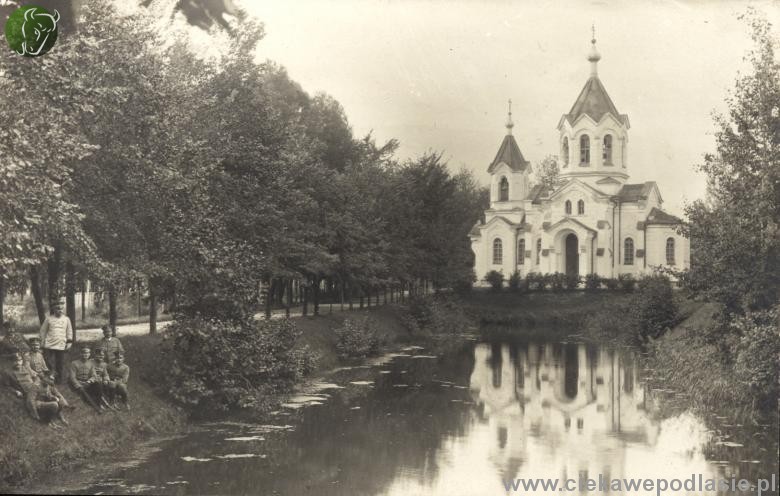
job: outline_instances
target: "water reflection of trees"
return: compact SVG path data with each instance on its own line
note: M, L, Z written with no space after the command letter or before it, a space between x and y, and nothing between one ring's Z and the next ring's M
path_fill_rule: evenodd
M475 347L475 363L470 382L471 393L478 406L480 421L495 430L496 443L490 454L492 461L503 477L515 477L522 467L530 463L533 456L540 456L560 469L560 477L577 477L585 474L610 473L614 476L622 475L623 451L619 447L626 442L652 443L658 431L646 414L646 390L638 384L637 364L630 354L578 344L531 344L480 344Z

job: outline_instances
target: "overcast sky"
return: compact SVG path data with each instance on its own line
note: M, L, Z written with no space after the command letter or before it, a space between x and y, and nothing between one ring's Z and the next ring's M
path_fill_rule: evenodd
M372 131L378 140L400 139L400 158L415 157L429 149L443 151L453 170L465 165L484 183L488 182L486 170L504 136L507 100L513 99L514 134L525 157L534 164L549 154L558 154L556 126L562 114L568 112L589 75L588 54L592 22L596 25L597 46L600 52L599 76L619 111L630 117L628 160L630 182L658 181L668 211L679 213L685 201L704 196L704 178L692 168L705 152L713 149L712 109L725 109L723 101L739 69L746 70L743 57L752 44L747 25L736 18L751 3L767 14L776 26L780 23L778 3L752 2L594 1L590 2L442 1L317 0L288 2L245 0L236 2L265 24L267 35L260 45L259 56L279 62L311 94L324 90L341 102L357 136Z

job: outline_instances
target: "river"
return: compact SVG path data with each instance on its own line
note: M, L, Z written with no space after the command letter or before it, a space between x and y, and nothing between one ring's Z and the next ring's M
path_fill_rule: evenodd
M504 484L518 478L584 479L689 479L695 477L757 480L777 472L777 431L771 426L741 426L720 415L701 416L691 411L683 397L652 382L652 371L644 369L633 351L581 344L512 341L481 342L475 339L442 354L412 346L363 366L339 369L292 398L279 410L259 422L222 422L201 424L185 437L159 442L143 456L68 490L77 493L219 494L298 495L468 496L545 493L541 490L508 492ZM710 491L706 494L757 494L753 490L735 492ZM641 494L645 492L612 490L610 494Z

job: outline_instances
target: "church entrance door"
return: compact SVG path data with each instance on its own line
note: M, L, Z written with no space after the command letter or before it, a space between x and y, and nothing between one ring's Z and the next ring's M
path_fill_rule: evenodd
M578 241L578 237L572 233L566 236L565 241L565 271L567 275L579 275L579 264Z

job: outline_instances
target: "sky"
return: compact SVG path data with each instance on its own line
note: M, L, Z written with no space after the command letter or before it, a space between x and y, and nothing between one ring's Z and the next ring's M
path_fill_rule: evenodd
M558 154L558 120L570 109L589 75L588 54L593 24L601 57L599 76L620 113L629 114L628 170L631 182L657 180L668 211L680 214L685 203L704 196L706 178L694 168L705 152L714 150L712 110L726 111L724 100L739 71L750 70L742 59L752 46L748 25L736 17L751 5L764 12L775 25L780 25L780 4L767 2L594 1L566 2L487 0L298 0L294 2L235 0L236 4L265 24L266 36L258 48L258 58L278 61L311 94L324 91L340 101L357 137L372 132L379 143L392 138L400 140L399 159L414 158L429 150L442 151L453 171L465 166L487 185L487 169L504 135L508 98L513 101L514 134L526 159L535 164L550 154Z

